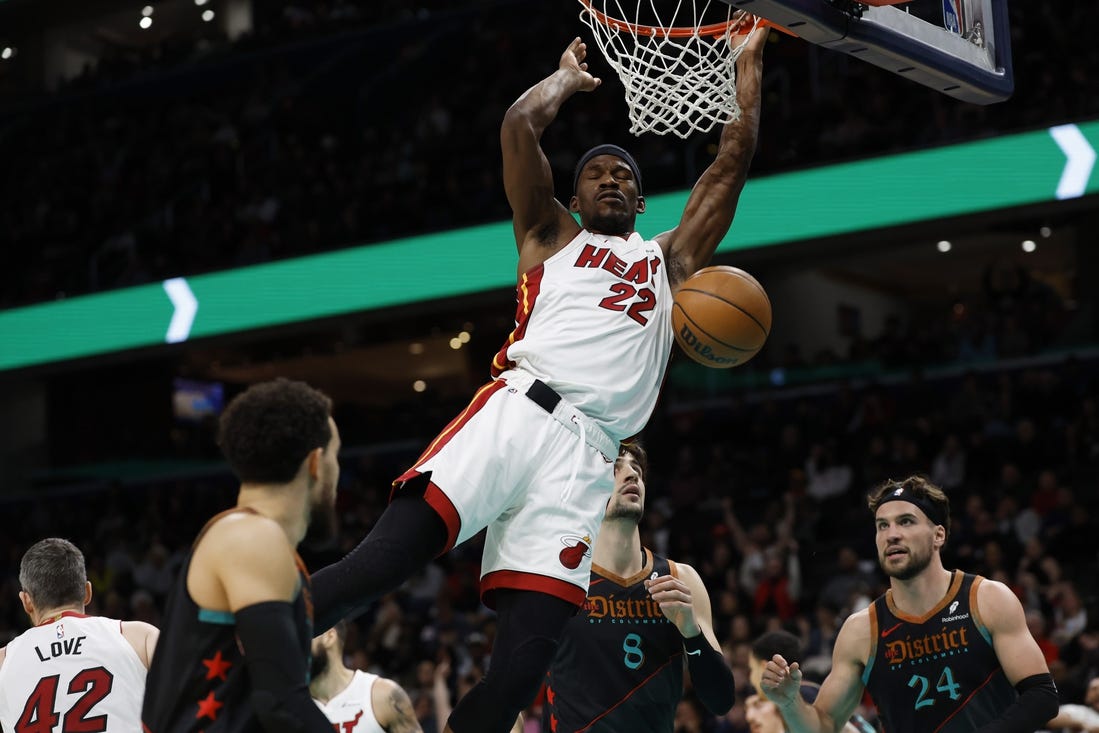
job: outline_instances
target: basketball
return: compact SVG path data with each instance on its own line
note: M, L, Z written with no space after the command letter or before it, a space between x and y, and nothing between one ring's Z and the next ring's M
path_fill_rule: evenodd
M674 297L672 312L672 322L676 340L689 357L709 368L729 368L747 362L763 347L771 328L772 310L768 296L758 281L746 271L730 266L711 266L698 271L684 282Z

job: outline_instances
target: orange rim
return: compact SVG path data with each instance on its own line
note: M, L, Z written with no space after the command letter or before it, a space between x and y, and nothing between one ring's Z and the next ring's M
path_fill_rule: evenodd
M591 0L579 0L585 9L597 22L608 27L617 32L627 31L632 34L644 36L659 36L667 38L682 38L696 35L716 38L725 35L728 30L749 24L745 18L695 27L662 27L639 24L635 24L606 15L593 7ZM760 18L760 27L772 27L790 35L794 34L766 19Z

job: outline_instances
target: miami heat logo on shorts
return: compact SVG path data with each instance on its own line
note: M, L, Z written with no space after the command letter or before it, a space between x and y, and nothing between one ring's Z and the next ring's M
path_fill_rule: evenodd
M591 540L590 536L586 535L582 537L576 536L565 536L560 539L565 548L559 554L559 559L562 565L569 569L576 569L584 557L590 557L591 553Z

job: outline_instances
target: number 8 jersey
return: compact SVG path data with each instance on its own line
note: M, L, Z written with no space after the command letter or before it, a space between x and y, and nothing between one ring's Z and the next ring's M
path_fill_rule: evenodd
M673 342L671 319L672 296L666 264L660 245L633 232L627 239L582 230L567 246L521 277L517 290L516 327L493 360L492 373L495 378L513 368L522 370L542 380L575 407L595 421L613 438L620 441L641 431L654 408Z
M567 624L547 677L542 730L546 733L661 733L673 730L676 707L682 696L684 675L683 639L676 627L664 617L658 604L652 601L643 581L665 574L678 575L674 563L643 548L645 559L641 572L624 579L593 563L588 594L583 608Z
M887 733L962 733L976 730L995 719L1016 699L1017 694L1002 669L977 606L977 590L984 578L956 570L947 593L936 607L920 618L908 616L895 607L889 592L875 600L869 610L872 639L870 656L863 673L863 681L877 707Z
M51 733L55 731L82 731L88 733L135 732L141 729L140 715L147 670L135 650L123 635L120 621L65 611L58 617L26 631L8 644L0 675L0 726L8 733Z

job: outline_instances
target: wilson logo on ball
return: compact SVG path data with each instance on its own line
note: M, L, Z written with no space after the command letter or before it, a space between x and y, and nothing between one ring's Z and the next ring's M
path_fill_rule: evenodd
M763 346L770 332L772 316L769 298L757 280L745 271L732 267L720 265L704 268L682 282L673 297L671 320L676 341L691 359L709 368L726 368L739 366L750 360Z
M718 365L729 366L735 365L738 359L733 357L722 357L715 354L710 346L701 342L695 334L691 331L685 322L678 333L679 339L684 346L690 350L698 357L702 360L708 361Z

